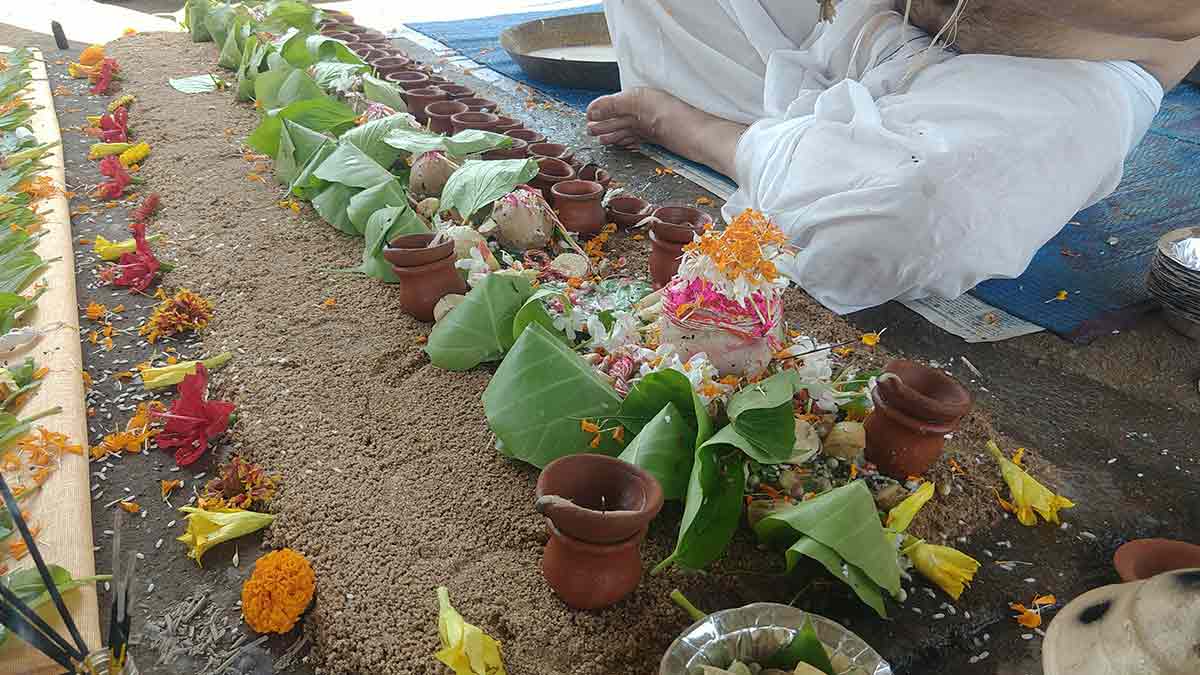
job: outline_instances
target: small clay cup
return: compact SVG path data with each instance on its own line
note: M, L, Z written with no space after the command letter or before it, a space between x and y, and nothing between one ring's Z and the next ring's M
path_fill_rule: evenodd
M384 247L383 252L384 258L394 266L411 267L425 265L441 259L454 252L454 241L450 239L435 246L428 246L434 239L434 234L413 234L395 238Z
M409 58L402 56L389 56L380 58L368 62L384 77L393 74L407 71L412 62Z
M553 197L552 189L555 184L574 179L576 175L574 169L568 163L556 158L543 157L536 160L539 170L537 175L530 182L530 186L540 189L547 203L552 203Z
M529 145L529 154L533 157L548 157L560 159L570 164L574 156L573 152L566 146L562 144L545 142L535 143Z
M468 112L466 106L456 101L441 101L427 105L425 109L430 129L436 133L449 134L453 132L452 116Z
M393 266L393 271L399 279L399 301L404 312L421 321L430 322L434 320L434 309L439 300L449 294L465 294L469 291L466 283L455 267L455 258L453 254L442 259L422 266L410 267Z
M546 137L538 132L534 130L523 128L505 132L505 135L522 140L529 144L541 143L546 141Z
M527 144L519 139L512 139L512 145L507 148L499 148L482 153L482 159L487 160L510 159L523 159L527 157Z
M495 113L498 108L497 103L493 101L483 98L474 97L470 98L457 99L466 105L471 112L480 112Z
M611 176L608 171L596 164L592 163L587 163L577 170L579 177L584 180L590 180L599 183L607 190L611 182Z
M661 486L653 476L640 467L606 455L584 453L565 456L548 463L537 480L535 508L553 523L561 533L590 544L612 544L629 540L645 529L661 509L664 497Z
M425 111L427 106L433 103L447 100L447 94L437 87L428 87L426 88L414 89L405 91L403 95L409 110L419 123L424 124L428 121L428 116Z
M687 206L664 206L654 210L653 215L657 222L653 226L655 232L659 234L660 239L677 242L686 243L692 241L694 233L702 232L706 227L713 224L713 218L706 213L696 208Z
M632 195L619 195L614 197L608 202L607 215L609 221L615 223L620 227L631 227L650 215L653 208L651 204L645 200Z
M1124 582L1145 580L1163 573L1186 569L1200 568L1200 546L1182 541L1163 539L1141 539L1130 541L1118 548L1114 556L1114 567Z
M474 98L475 94L474 90L462 85L454 84L449 84L441 87L448 94L451 100L456 100Z
M678 271L683 253L683 248L687 243L665 240L656 235L656 231L651 231L649 237L651 248L648 265L652 282L655 289L660 289L666 286Z
M601 203L604 195L604 189L598 182L582 180L567 180L552 185L551 190L553 199L552 206L558 213L559 219L567 230L579 234L583 239L593 237L600 233L605 224L605 210Z
M972 403L971 395L959 382L942 371L908 361L896 360L887 364L877 386L872 392L874 411L865 422L867 441L865 457L887 475L898 480L914 475L924 475L941 455L947 435L957 429L960 419L970 410ZM898 377L887 377L888 373Z
M440 88L453 85L453 82L439 75L427 74L428 80L431 86L436 86Z
M484 112L475 112L469 111L456 114L451 117L451 121L454 134L467 129L476 129L486 131L491 131L494 127L498 118L496 115Z
M359 35L371 32L370 28L351 23L344 27L344 31Z
M428 79L426 75L419 72L408 70L403 70L396 72L391 72L385 75L384 79L387 81L397 85L405 90L425 88L428 83Z
M359 42L358 36L350 32L343 30L329 33L325 37L343 42L349 44L355 43Z
M390 55L386 52L377 48L372 47L360 52L356 52L361 59L370 64L373 59L387 58Z
M506 133L513 130L523 128L523 123L511 117L500 116L499 121L495 129L495 133Z

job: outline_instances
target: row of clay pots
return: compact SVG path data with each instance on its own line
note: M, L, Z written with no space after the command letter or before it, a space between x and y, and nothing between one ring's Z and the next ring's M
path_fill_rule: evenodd
M469 289L455 266L456 258L453 239L449 239L431 247L435 234L415 234L395 238L384 248L383 255L399 278L400 302L403 311L421 321L430 322L434 320L434 309L438 301L448 294L465 294Z

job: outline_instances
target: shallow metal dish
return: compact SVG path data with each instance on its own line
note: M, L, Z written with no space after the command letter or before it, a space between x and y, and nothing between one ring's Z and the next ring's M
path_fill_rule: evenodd
M570 47L611 47L612 42L603 12L593 12L530 21L504 30L500 36L500 43L518 65L534 80L565 87L597 90L616 91L620 89L619 69L615 60L572 60L568 58L550 58L534 55L540 50Z
M724 668L736 660L746 662L767 659L790 642L803 626L806 619L810 620L819 639L831 652L845 656L850 664L843 673L864 673L868 675L893 675L890 665L872 648L856 635L835 622L818 615L807 613L791 606L773 603L757 603L715 613L692 625L669 647L660 664L660 675L689 675L690 669L706 665Z

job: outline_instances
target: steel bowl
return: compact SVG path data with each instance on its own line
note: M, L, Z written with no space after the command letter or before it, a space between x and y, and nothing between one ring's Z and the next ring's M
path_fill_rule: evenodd
M807 621L811 621L818 638L833 655L842 655L848 664L837 675L892 675L891 667L876 651L856 635L839 624L821 616L805 612L792 606L774 603L757 603L714 613L695 623L670 645L660 664L659 675L688 675L702 666L728 667L734 661L751 662L765 660L790 643Z

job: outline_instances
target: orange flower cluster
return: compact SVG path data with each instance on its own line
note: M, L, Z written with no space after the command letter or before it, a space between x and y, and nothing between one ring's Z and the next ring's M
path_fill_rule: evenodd
M17 185L17 190L27 195L32 203L62 194L62 191L55 185L50 177L45 175L41 175L33 178L26 179Z
M1014 617L1017 623L1026 628L1031 629L1036 629L1042 625L1042 612L1044 608L1054 606L1057 602L1055 595L1044 595L1033 598L1032 607L1028 608L1020 603L1010 603L1010 607L1013 611L1018 612Z
M131 454L143 452L148 442L158 433L157 429L151 428L152 412L164 410L165 406L161 402L153 401L138 404L135 413L126 424L125 430L111 433L104 437L100 444L91 448L90 455L93 459L101 459L108 455L113 454L127 453Z
M153 311L146 323L140 328L139 333L146 336L150 343L156 342L159 337L173 335L190 330L197 331L206 327L211 319L213 310L211 302L186 289L180 289L172 297L166 298Z
M82 454L82 447L78 444L72 444L66 435L39 427L38 431L27 434L18 440L15 449L6 451L0 458L0 467L6 472L18 473L17 479L9 478L10 483L16 483L12 491L16 498L43 484L57 468L59 459L65 454Z
M609 223L602 229L601 233L591 239L584 244L585 253L594 260L598 260L605 257L605 253L604 248L612 234L616 232L618 226L614 223Z
M787 240L781 230L762 214L752 209L746 209L725 230L717 232L710 229L700 237L684 247L685 252L710 258L721 273L732 281L745 277L753 285L772 282L778 277L778 272L773 262L764 256L766 247L785 245Z
M315 591L315 575L309 562L296 551L285 548L265 555L258 560L250 577L245 583L242 590L242 609L247 624L255 631L261 633L285 633L293 627L310 603Z

